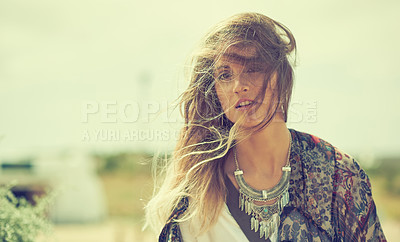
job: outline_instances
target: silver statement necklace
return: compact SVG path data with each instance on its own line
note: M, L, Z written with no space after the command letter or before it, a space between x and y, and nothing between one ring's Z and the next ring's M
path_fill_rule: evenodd
M278 240L278 229L280 222L280 216L284 207L289 203L289 195L288 191L291 169L289 159L290 156L292 139L290 134L290 140L286 165L282 169L283 174L276 186L267 190L258 190L253 188L245 182L243 175L243 171L239 169L239 167L235 148L234 155L236 166L236 171L234 172L235 178L239 187L239 207L243 212L243 210L249 215L251 215L250 224L251 222L251 229L260 234L260 238L264 237L265 239L270 238L271 242ZM261 203L276 200L272 204L266 205L258 205L254 202L259 202Z

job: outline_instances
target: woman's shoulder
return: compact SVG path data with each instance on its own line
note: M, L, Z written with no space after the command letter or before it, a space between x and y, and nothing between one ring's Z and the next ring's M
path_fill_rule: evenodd
M327 190L342 190L339 188L344 188L349 189L348 183L351 179L351 184L361 183L366 188L370 187L370 183L368 177L356 159L347 153L336 147L330 143L314 135L293 130L292 132L294 137L293 140L298 144L293 147L295 150L295 156L298 156L298 161L302 164L299 164L302 168L305 177L312 177L312 181L318 180L318 176L322 180L326 179L327 184L325 184L331 188ZM364 189L368 192L369 192L369 189ZM321 181L321 184L325 183Z
M293 142L297 142L301 147L304 151L317 150L330 154L334 155L334 149L335 147L330 143L325 140L318 137L318 136L303 132L292 129L290 129L292 136Z
M329 165L333 168L343 169L350 170L355 172L361 169L358 163L352 156L333 145L329 142L315 135L291 129L290 129L293 139L298 145L298 152L303 154L303 156L310 156L303 160L309 163L324 163L324 165Z

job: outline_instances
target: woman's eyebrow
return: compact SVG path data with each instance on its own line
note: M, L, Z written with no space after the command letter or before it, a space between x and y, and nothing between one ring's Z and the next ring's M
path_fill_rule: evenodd
M248 57L236 54L237 53L225 53L223 56L223 57L228 59L228 61L237 63L242 64L248 63L251 62L255 63L260 62L261 62L261 58L258 56L250 56Z
M230 69L230 66L228 65L220 65L222 66L219 66L214 70L217 71L221 69Z

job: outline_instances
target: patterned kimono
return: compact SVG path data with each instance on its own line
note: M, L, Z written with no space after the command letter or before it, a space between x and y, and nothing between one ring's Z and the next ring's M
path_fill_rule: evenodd
M290 201L281 214L281 222L279 228L279 241L386 241L377 214L371 191L371 186L368 176L355 160L327 142L312 135L290 129L292 136L292 142L290 158L291 172L289 191ZM183 198L179 206L173 212L159 236L159 241L183 241L179 224L173 220L184 213L189 203L187 198Z

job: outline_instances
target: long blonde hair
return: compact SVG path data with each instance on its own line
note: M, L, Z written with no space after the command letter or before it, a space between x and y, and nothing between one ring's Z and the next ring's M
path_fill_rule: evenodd
M295 39L291 33L286 27L264 15L256 13L242 13L231 17L215 26L205 37L198 49L191 58L190 83L188 87L181 96L180 101L181 112L184 118L185 123L172 156L169 160L161 165L161 169L156 169L157 174L163 174L160 184L155 186L154 195L145 208L146 216L146 223L158 232L165 223L182 198L186 196L189 200L189 207L179 221L183 221L195 216L201 223L201 231L205 231L215 223L224 203L226 194L224 180L224 159L239 134L238 123L234 124L225 116L215 90L214 65L230 46L236 45L255 46L267 69L263 91L256 97L261 100L273 72L277 75L275 98L279 104L259 125L259 129L269 124L277 111L282 110L284 119L286 121L293 83L293 70L289 59L290 55L296 48ZM159 163L153 167L159 168Z

